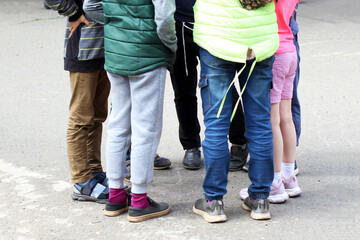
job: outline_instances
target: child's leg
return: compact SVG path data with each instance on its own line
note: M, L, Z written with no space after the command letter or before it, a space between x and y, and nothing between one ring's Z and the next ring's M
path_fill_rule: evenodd
M281 177L281 173L283 153L283 139L280 126L281 121L280 120L280 103L273 103L271 106L271 120L273 136L273 150L274 172L274 178L271 187L270 195L268 199L272 203L283 203L288 199L288 195L285 190L282 178Z
M164 216L170 212L170 206L166 203L157 203L147 197L147 185L152 181L154 165L154 159L159 143L162 130L163 104L165 84L166 74L166 67L161 67L139 75L130 77L131 101L132 106L131 113L131 128L132 132L131 145L131 171L132 193L131 206L128 213L128 220L131 222L138 222L147 220L153 218Z
M112 101L112 110L109 117L108 134L107 138L106 151L107 172L107 176L109 180L109 187L112 189L120 189L124 188L125 167L126 155L130 145L131 132L130 117L131 109L130 92L129 79L126 77L108 73L108 76L111 83L111 88L110 92Z
M284 83L281 95L280 110L280 124L281 132L283 137L284 151L283 160L282 160L289 169L292 165L292 170L294 169L293 163L295 162L296 144L296 134L294 124L292 120L291 104L291 100L293 96L293 82L295 77L297 65L297 52L291 52L286 54L287 61L289 65L287 73L285 77ZM291 174L294 172L292 171Z
M139 194L147 194L147 185L152 181L154 160L161 136L163 111L163 103L166 73L166 67L162 67L157 69L150 71L140 75L130 77L131 101L132 106L131 113L131 128L132 132L131 145L131 171L132 193Z
M280 127L280 103L275 103L271 104L271 121L273 136L273 150L274 170L275 174L280 173L281 169L281 164L283 156L283 139Z
M88 161L88 144L89 132L94 124L94 111L93 100L94 98L98 80L99 71L85 73L79 72L70 72L71 101L69 107L69 120L67 132L67 147L69 164L72 183L81 183L89 180L94 177L91 170L101 172L102 170L100 159L95 160L96 164L90 165Z
M94 96L92 100L93 104L94 114L94 122L93 126L89 129L89 133L87 141L88 162L92 172L101 172L101 148L103 123L106 119L108 114L108 99L110 88L110 83L105 70L102 70L97 73L97 82L96 89L93 89Z
M283 140L283 144L284 148L283 151L284 152L282 161L285 163L294 163L295 161L296 147L296 135L293 120L292 122L291 103L291 99L283 99L280 104L280 124L281 132Z
M301 194L301 190L299 186L296 178L294 174L294 166L296 150L296 134L294 124L292 120L291 105L291 101L293 90L293 83L295 75L297 64L297 59L296 52L291 52L293 53L288 53L289 63L290 64L288 73L286 76L281 98L282 98L280 105L280 126L283 138L284 146L284 150L282 168L282 173L285 187L286 191L290 197L294 197Z
M282 174L286 191L290 197L294 197L299 196L302 192L298 184L296 177L294 173L294 166L296 150L296 136L294 124L292 120L291 107L291 99L283 99L280 104L280 125L281 131L283 138L284 150L282 166L281 174Z

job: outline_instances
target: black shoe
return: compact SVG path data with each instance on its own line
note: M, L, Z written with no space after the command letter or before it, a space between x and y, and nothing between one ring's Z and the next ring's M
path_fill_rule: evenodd
M183 160L183 164L184 168L192 170L196 170L200 169L201 163L201 151L197 148L191 148L193 149L189 149L185 150L185 154Z
M227 218L224 212L224 206L222 201L220 200L212 200L212 201L208 203L206 199L198 199L193 207L193 212L201 216L208 222L212 223L223 222L227 221Z
M247 144L239 145L234 144L231 146L230 157L230 166L229 171L240 171L245 164L247 160L249 151L248 148Z
M269 200L267 199L259 199L251 200L250 197L247 197L242 204L242 207L246 210L251 212L250 217L256 220L266 220L271 218L271 216L269 210Z
M148 201L150 202L150 206L144 209L142 209L134 208L130 206L128 210L128 221L133 222L139 222L163 216L169 213L170 212L170 208L168 204L166 203L157 203L150 198L148 196Z
M105 205L105 209L103 211L105 215L106 216L110 217L114 217L119 215L123 213L128 211L128 207L131 203L131 188L127 187L129 188L125 188L125 191L127 195L127 201L123 203L115 204L117 203L111 203L107 202Z

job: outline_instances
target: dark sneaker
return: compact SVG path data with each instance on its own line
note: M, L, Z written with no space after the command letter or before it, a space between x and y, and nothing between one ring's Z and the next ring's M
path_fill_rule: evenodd
M249 151L248 148L247 144L239 145L234 144L231 146L230 155L230 166L229 171L238 171L242 170L242 169L245 164L247 160Z
M156 170L160 170L169 168L171 164L171 161L168 159L164 157L162 157L157 154L154 160L154 169Z
M242 207L246 210L251 212L250 217L256 220L266 220L271 218L271 216L269 210L269 200L267 199L256 199L251 200L250 197L247 197L242 204Z
M126 188L125 190L128 197L126 202L117 204L116 203L112 203L106 202L105 207L105 208L103 211L105 215L106 216L110 217L114 217L119 215L123 213L128 211L128 206L130 205L131 201L131 188Z
M193 212L201 216L208 222L212 223L223 222L227 221L227 217L224 213L224 206L222 201L220 200L212 200L212 201L208 203L206 199L198 199L193 207Z
M294 169L294 173L296 177L299 173L299 169L297 165L296 160L295 159Z
M107 202L105 205L105 209L103 211L105 215L106 216L110 217L114 217L119 215L123 213L128 211L128 201L124 202L126 203L114 204L116 203L111 203Z
M148 201L150 202L150 206L144 209L142 209L134 208L130 206L128 210L128 221L133 222L139 222L148 220L154 218L160 217L165 215L169 213L170 212L170 208L168 204L166 203L157 203L150 198L148 196Z
M73 185L73 189L72 198L73 200L82 201L90 201L105 204L107 201L109 197L109 188L101 184L96 177L93 177L93 178L85 182L81 183L77 183Z
M183 160L183 164L184 168L191 170L196 170L200 169L201 163L201 151L198 149L200 148L191 148L193 149L189 149L185 150L185 154Z
M128 182L130 182L131 176L131 172L130 159L129 159L127 160L126 161L125 176L124 180Z
M242 168L244 171L248 172L249 166L249 160L251 159L247 160L245 164Z

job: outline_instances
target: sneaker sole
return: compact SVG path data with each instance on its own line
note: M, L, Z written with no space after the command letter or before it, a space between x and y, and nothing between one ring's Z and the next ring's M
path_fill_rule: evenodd
M297 188L291 189L285 189L287 193L289 196L290 197L295 197L300 196L302 192L300 188L298 186Z
M243 167L239 168L237 168L229 169L230 172L234 172L243 170Z
M103 211L105 216L112 217L113 217L117 216L128 211L128 207L114 211L109 211L105 209Z
M271 216L269 212L267 213L256 213L244 203L242 203L242 207L247 211L251 212L250 215L252 219L257 220L266 220L271 219Z
M162 170L166 169L170 167L170 164L169 166L165 166L155 167L154 165L154 170Z
M73 193L71 196L73 200L78 201L88 201L95 202L100 204L104 204L109 200L107 199L98 199L90 196L77 194L78 193Z
M195 206L193 206L193 212L198 215L202 216L206 221L212 223L223 222L227 221L227 217L224 215L215 215L217 216L210 215L203 211L195 208Z
M183 165L184 168L190 170L198 170L202 167L198 166L200 167L191 167Z
M170 211L170 207L162 211L153 213L140 216L134 217L128 215L127 218L129 222L140 222L155 218L167 215Z
M286 201L289 197L288 193L286 192L282 193L284 194L278 194L273 196L269 196L268 199L270 203L282 203L286 202Z

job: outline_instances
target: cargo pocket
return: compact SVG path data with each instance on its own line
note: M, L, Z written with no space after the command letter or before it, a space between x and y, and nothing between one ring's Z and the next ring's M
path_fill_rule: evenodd
M200 89L202 100L203 115L204 114L205 114L207 110L211 107L210 94L209 88L208 85L208 77L206 76L201 76L200 80L198 85Z

